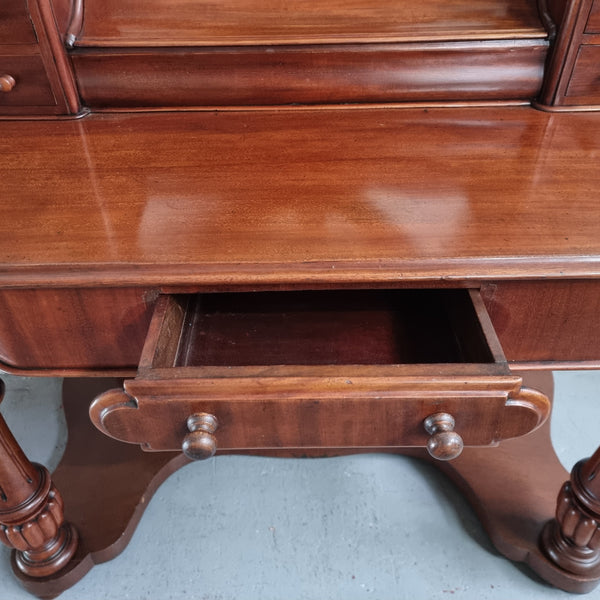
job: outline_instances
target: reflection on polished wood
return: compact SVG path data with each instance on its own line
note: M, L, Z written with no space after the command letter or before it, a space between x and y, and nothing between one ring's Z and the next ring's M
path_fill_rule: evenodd
M0 123L0 176L3 182L3 219L0 238L0 282L3 287L46 284L138 284L155 285L371 281L410 280L599 276L600 272L600 207L592 191L600 189L599 149L600 121L592 114L550 115L526 109L415 109L198 113L96 116L73 122Z

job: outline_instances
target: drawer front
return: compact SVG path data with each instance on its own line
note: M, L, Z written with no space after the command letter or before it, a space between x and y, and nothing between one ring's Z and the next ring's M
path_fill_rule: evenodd
M600 33L600 0L595 0L591 10L585 31L587 33Z
M481 293L498 337L508 360L515 363L530 362L574 363L571 368L577 368L576 362L597 361L600 353L600 279L584 280L547 279L538 281L500 281L484 285Z
M7 86L7 91L0 92L0 114L3 107L36 106L56 106L56 101L47 78L46 71L40 55L20 56L6 55L0 54L0 76L10 76L15 83Z
M3 0L0 3L0 41L3 45L22 44L35 44L37 41L31 20L28 13L26 0Z
M424 424L427 418L440 413L451 414L455 421L455 431L467 446L493 445L500 440L529 433L543 422L550 408L545 397L533 391L520 391L520 378L512 376L501 377L477 376L463 377L460 383L457 376L449 375L434 377L424 373L420 376L402 369L403 375L393 375L389 372L368 373L354 367L348 376L312 372L310 376L289 372L276 376L217 377L193 380L129 381L123 390L113 390L99 397L91 407L92 419L101 430L118 439L139 444L146 450L180 450L189 432L188 419L195 414L212 414L219 425L214 433L219 451L303 448L376 448L426 446L431 437Z
M359 102L395 102L431 100L508 99L530 99L539 92L547 46L544 40L534 40L518 44L509 41L409 45L405 44L371 45L367 50L359 46L306 47L300 48L289 47L194 50L165 49L161 51L76 51L72 56L81 95L87 106L101 108L190 106L309 104Z
M581 45L579 51L568 87L566 95L569 101L575 101L582 104L596 104L600 102L600 46L592 45Z
M94 401L90 413L95 425L112 437L141 445L145 450L179 450L194 431L188 419L200 414L214 419L214 431L207 433L220 451L303 448L346 448L426 446L437 433L424 426L428 418L441 413L451 415L462 445L482 446L529 432L544 421L550 408L546 397L535 392L521 390L521 378L511 375L478 292L438 290L427 291L399 290L390 291L224 294L158 299L136 380L127 381L123 390L111 390Z

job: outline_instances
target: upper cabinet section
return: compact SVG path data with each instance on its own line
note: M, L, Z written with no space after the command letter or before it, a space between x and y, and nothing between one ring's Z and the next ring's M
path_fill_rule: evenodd
M86 0L69 29L73 63L84 104L93 109L122 109L133 108L306 105L323 104L425 102L532 100L541 88L548 41L534 0L422 0L415 2L392 0L303 0L291 3L280 0L232 0L224 3L211 0Z
M432 106L471 103L534 103L547 110L597 109L600 105L600 0L300 0L293 2L277 0L0 0L0 115L75 114L89 110L201 109L227 107L266 107L300 105L379 105L419 103Z
M26 0L3 0L0 3L0 45L28 44L35 44L37 40L31 20L28 13Z
M63 115L73 114L79 112L79 101L69 61L66 54L61 36L58 31L55 8L50 0L0 0L0 118L32 116ZM62 15L69 10L68 0L57 0L56 5Z
M544 88L540 98L540 105L547 110L565 111L576 110L599 110L600 103L600 0L571 0L567 4L553 49L546 73Z
M417 2L392 0L302 0L295 2L280 0L232 0L228 2L191 0L85 0L83 29L76 42L76 46L126 46L130 47L165 46L198 46L304 44L392 43L399 42L545 38L546 34L539 20L535 0L421 0Z

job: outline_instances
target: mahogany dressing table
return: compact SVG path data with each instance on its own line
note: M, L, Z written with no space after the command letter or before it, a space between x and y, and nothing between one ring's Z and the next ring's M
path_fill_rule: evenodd
M479 3L426 1L415 7L392 1L306 3L291 12L275 2L236 1L222 8L200 1L9 0L0 9L0 167L3 216L0 239L0 362L7 373L64 376L70 445L54 475L28 460L0 417L0 539L13 549L13 572L34 595L51 598L78 581L93 565L113 558L124 548L151 494L169 474L190 461L222 453L313 457L375 451L420 456L447 472L471 500L496 547L508 558L526 563L551 584L573 592L589 592L600 578L600 484L596 478L600 452L576 465L570 477L559 464L550 444L551 369L600 367L600 150L599 1L483 0Z

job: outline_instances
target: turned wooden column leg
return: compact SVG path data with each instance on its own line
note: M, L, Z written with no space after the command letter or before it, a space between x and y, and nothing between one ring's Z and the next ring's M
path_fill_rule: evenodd
M565 483L559 493L555 519L547 523L543 530L540 542L542 550L551 561L567 572L594 578L600 578L600 447L592 457L577 463L571 473L570 480Z
M15 550L13 558L15 568L27 576L37 578L46 577L55 573L64 567L74 555L77 545L77 534L74 528L64 520L62 499L52 482L49 472L43 466L32 463L28 460L16 441L3 418L0 415L0 541ZM4 384L0 379L0 402L4 394Z

